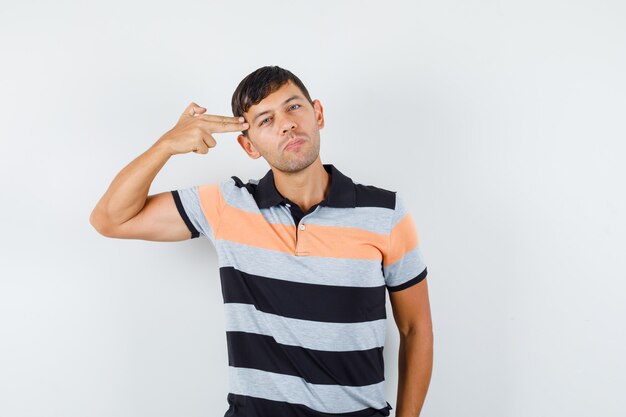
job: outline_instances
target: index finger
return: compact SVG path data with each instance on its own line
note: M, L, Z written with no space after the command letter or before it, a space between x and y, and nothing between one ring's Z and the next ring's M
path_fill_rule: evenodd
M206 120L213 122L238 123L242 123L245 122L245 118L243 116L239 117L233 117L218 115L204 114L202 115L198 115L198 117L201 117Z

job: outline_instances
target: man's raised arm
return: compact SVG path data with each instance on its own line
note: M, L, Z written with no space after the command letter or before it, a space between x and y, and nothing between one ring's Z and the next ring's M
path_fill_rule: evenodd
M249 127L241 118L203 114L206 109L192 102L181 115L175 127L163 135L145 152L136 158L118 173L91 213L89 222L101 234L108 237L162 241L177 241L191 238L190 232L176 208L174 200L170 192L165 192L148 196L152 181L171 156L191 152L206 154L216 143L212 133L244 131Z

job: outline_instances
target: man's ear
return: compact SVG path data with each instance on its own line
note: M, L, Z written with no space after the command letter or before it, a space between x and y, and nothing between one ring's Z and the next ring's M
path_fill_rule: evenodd
M241 134L237 136L237 140L240 145L244 151L248 154L249 157L253 159L257 159L261 156L260 154L256 149L253 144L248 137L243 134Z
M318 128L321 129L324 127L324 119L322 103L317 99L313 101L313 105L315 112Z

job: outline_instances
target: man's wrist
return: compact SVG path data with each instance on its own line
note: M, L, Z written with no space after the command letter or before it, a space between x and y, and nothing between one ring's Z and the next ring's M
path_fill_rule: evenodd
M176 155L175 154L167 142L168 141L162 140L164 139L159 139L152 145L151 149L162 157L168 158L174 155Z

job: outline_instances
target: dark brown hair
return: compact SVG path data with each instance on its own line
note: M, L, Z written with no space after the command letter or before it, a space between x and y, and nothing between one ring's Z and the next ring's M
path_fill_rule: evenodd
M239 117L244 115L250 107L259 103L266 97L277 90L289 81L293 82L301 91L312 106L313 104L307 89L299 78L290 71L277 66L264 66L247 75L240 83L233 94L231 102L232 111L235 117ZM242 132L247 136L247 130Z

